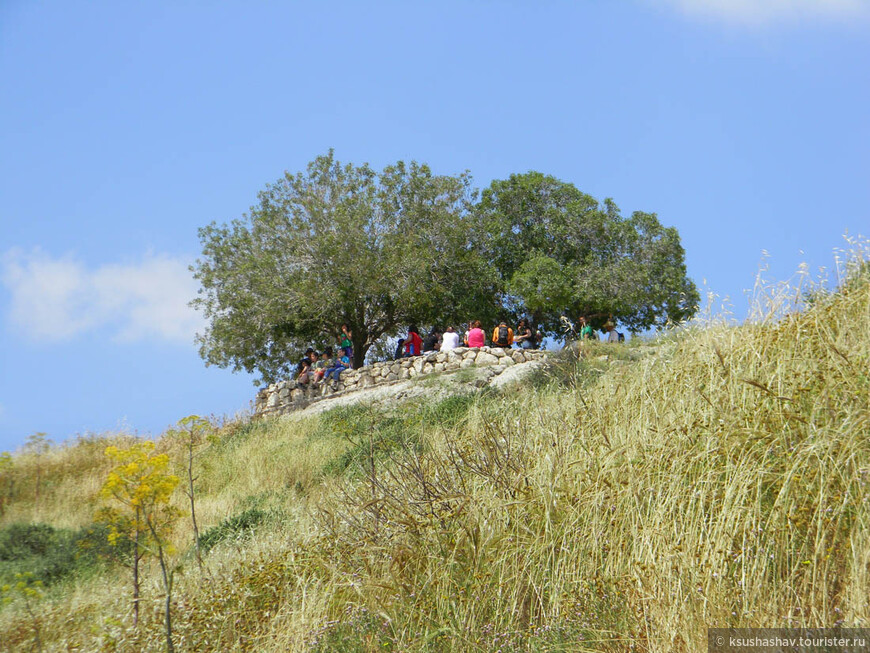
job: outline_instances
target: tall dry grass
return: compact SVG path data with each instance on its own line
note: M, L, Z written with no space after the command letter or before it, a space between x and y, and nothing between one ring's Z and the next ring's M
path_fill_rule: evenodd
M565 375L569 388L553 388L506 402L483 403L460 431L430 435L426 453L407 452L319 506L324 548L323 569L340 571L332 589L331 625L313 642L323 650L372 640L402 650L578 650L704 650L707 626L867 626L870 621L868 573L868 483L870 472L870 290L866 275L833 296L816 293L810 310L785 315L777 322L688 330L678 339L663 343L657 356L612 370L590 385L575 371Z
M870 626L870 281L865 266L854 268L838 293L814 292L801 312L782 308L796 297L790 287L758 295L780 319L691 327L635 349L594 344L552 366L549 376L522 390L427 406L399 405L393 413L357 410L229 428L198 457L199 514L205 531L254 506L269 511L256 530L227 537L208 553L204 578L183 558L174 606L179 650L318 651L703 651L708 626ZM162 645L157 577L147 574L146 609L140 629L131 629L124 575L115 571L43 602L42 634L49 650L159 650ZM25 500L9 505L10 514L64 522L62 513L90 491L101 472L97 463L78 462L83 484L53 495L59 506L38 513ZM13 607L0 613L5 651L29 641L25 614ZM191 532L181 523L175 537L182 552ZM172 442L161 445L182 460Z

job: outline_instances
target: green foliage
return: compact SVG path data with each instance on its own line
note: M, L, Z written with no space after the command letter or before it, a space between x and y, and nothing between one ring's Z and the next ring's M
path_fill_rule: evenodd
M289 376L306 347L332 345L342 323L350 325L357 367L363 363L368 349L411 323L435 325L478 319L489 325L502 316L531 315L536 324L554 333L561 314L589 314L597 327L611 315L635 332L693 316L700 297L687 275L678 231L661 226L655 214L636 212L624 219L609 198L603 204L569 184L534 171L492 183L475 206L469 175L435 176L426 165L399 162L377 173L368 166L341 165L331 152L312 161L304 173L288 174L262 191L249 216L226 225L210 224L199 231L204 253L192 269L203 288L195 303L210 323L200 340L200 352L207 364L260 373L262 381L273 382Z
M572 273L570 267L548 256L538 255L525 260L508 280L509 293L521 298L523 309L530 314L536 316L543 316L571 304L573 294Z
M52 546L56 530L47 524L13 524L0 530L0 561L15 560L36 555L43 555Z
M335 434L339 434L351 444L341 455L327 463L324 469L325 473L336 475L348 472L356 473L363 469L372 459L382 459L397 451L407 447L417 448L420 444L419 432L420 424L419 415L415 413L407 416L379 416L352 423L344 423L336 429Z
M259 193L259 203L246 219L219 226L215 222L199 231L204 253L192 270L202 285L201 297L194 302L210 323L200 342L200 353L208 364L260 373L265 382L286 377L307 346L333 345L342 322L351 327L356 366L363 363L368 348L384 334L392 334L409 323L467 319L469 311L493 305L494 287L484 262L467 244L472 227L469 211L473 197L468 175L437 176L425 164L397 162L378 173L369 167L339 164L331 152L312 161L304 173L288 174Z
M452 427L460 423L478 400L480 393L454 395L437 402L426 402L417 405L407 404L400 410L388 413L362 406L341 407L322 413L320 426L314 437L338 437L346 441L350 446L326 464L323 471L328 475L356 474L366 469L372 460L382 460L406 450L420 450L422 446L422 431L429 426Z
M46 524L11 524L0 529L0 582L8 582L17 573L31 573L35 579L48 586L70 578L86 576L103 566L101 561L111 557L111 549L107 542L107 530L103 528L85 528L77 530L59 529Z
M258 525L266 519L269 512L258 508L249 508L238 514L226 519L218 525L205 531L199 538L200 546L205 554L222 541L250 536Z
M464 420L470 410L480 398L478 392L452 395L431 405L423 405L423 418L426 423L446 428L454 428Z
M636 212L624 219L610 198L602 204L570 184L535 171L493 182L483 193L476 211L482 226L478 233L477 245L485 259L493 261L515 316L530 314L535 322L551 333L558 331L560 315L588 314L598 329L610 315L633 331L665 326L669 322L678 322L692 316L696 310L699 298L696 288L686 275L684 252L676 229L662 227L655 214Z

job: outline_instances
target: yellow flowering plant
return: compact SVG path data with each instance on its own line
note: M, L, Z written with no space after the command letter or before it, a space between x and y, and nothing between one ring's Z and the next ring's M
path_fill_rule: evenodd
M97 511L96 519L107 524L109 529L108 540L114 546L126 540L132 544L130 566L133 572L133 598L134 624L138 624L140 593L139 564L145 554L156 555L160 563L166 595L165 615L167 635L167 649L173 650L171 635L170 602L173 572L169 567L167 557L175 552L169 539L174 522L183 513L170 503L172 495L179 483L179 477L168 472L170 461L168 454L154 454L155 444L150 441L142 441L127 449L109 446L104 453L117 464L109 473L101 489L100 496L111 504Z

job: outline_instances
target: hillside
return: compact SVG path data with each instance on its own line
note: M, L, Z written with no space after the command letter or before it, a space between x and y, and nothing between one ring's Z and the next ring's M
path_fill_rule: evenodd
M705 651L707 626L870 626L870 281L865 273L832 294L817 294L810 309L772 321L679 330L652 341L620 345L585 344L519 384L448 394L415 394L395 404L343 406L271 420L223 423L196 457L197 514L206 558L202 575L194 559L190 519L179 519L173 535L179 568L173 592L174 642L178 651ZM43 598L18 596L0 611L0 650L80 651L163 651L162 591L154 559L145 566L141 622L132 627L130 569L101 559L104 535L89 530L111 462L102 454L107 445L128 446L133 438L121 435L87 438L40 453L18 453L1 475L0 584L12 582L15 572L31 571L46 582ZM184 448L178 440L164 437L156 444L184 474ZM173 497L179 509L190 508L180 489Z

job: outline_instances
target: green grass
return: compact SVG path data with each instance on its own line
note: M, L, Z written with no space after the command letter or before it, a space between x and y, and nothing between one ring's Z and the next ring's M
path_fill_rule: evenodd
M269 515L268 511L256 508L249 508L227 519L218 525L207 530L200 536L199 543L203 553L207 553L219 543L230 539L237 540L253 536L255 530Z

